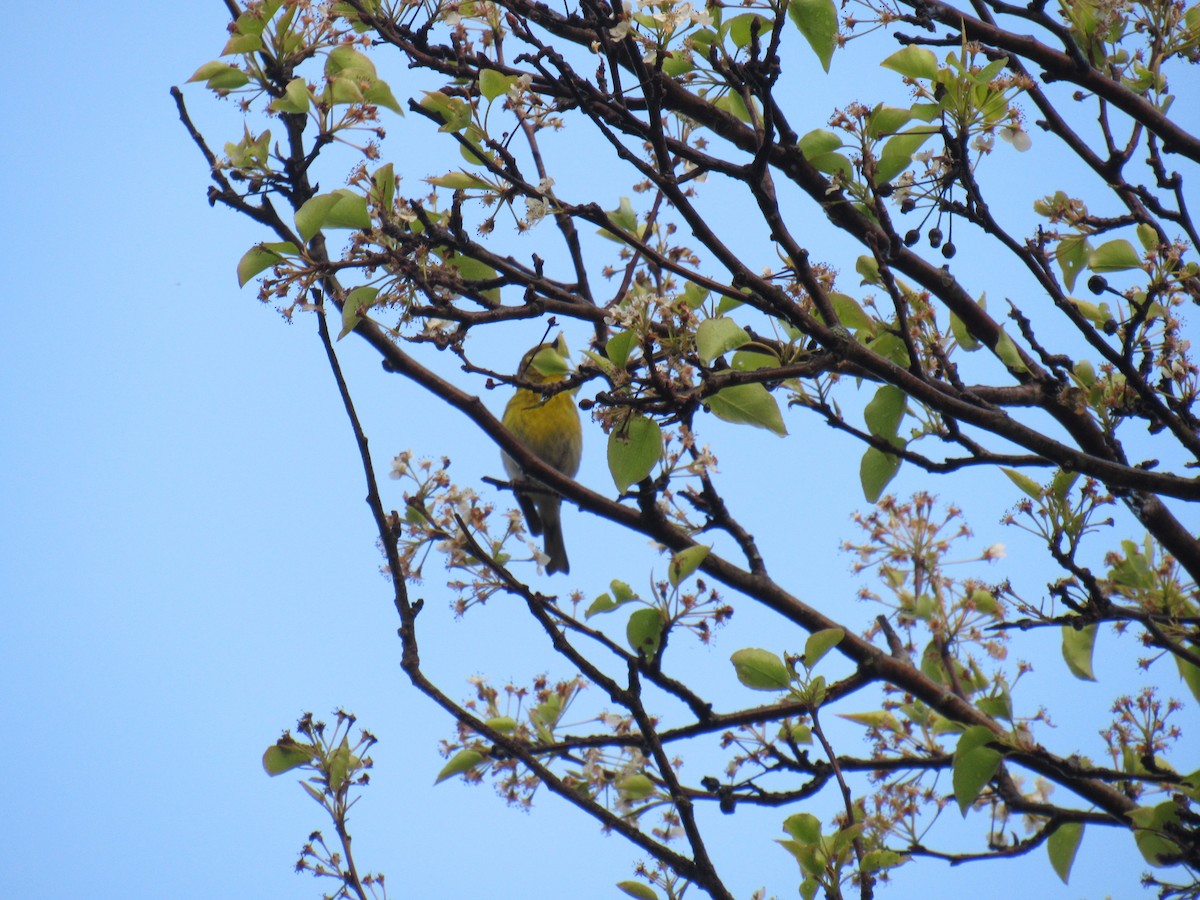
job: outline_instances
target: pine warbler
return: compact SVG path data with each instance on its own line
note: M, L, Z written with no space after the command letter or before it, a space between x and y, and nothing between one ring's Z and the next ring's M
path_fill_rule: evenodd
M537 392L519 388L506 406L502 421L511 433L540 459L569 477L574 477L579 468L582 449L582 435L580 419L570 391L562 391L547 398ZM544 535L544 549L548 560L546 573L569 572L569 564L563 540L560 517L561 497L539 481L525 474L519 465L506 453L502 453L504 467L514 485L516 498L532 535ZM563 354L566 347L560 336L558 343L541 343L523 356L517 375L528 382L544 384L563 380L568 370Z

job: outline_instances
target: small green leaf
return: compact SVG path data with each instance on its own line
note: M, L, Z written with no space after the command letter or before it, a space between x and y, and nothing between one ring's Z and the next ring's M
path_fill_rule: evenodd
M1177 860L1180 854L1180 847L1162 833L1167 826L1179 824L1178 809L1173 801L1166 801L1153 807L1139 807L1126 814L1134 822L1135 828L1134 837L1140 851L1148 863L1157 867L1166 866Z
M806 641L803 659L804 664L810 671L827 652L841 642L845 635L844 628L829 628L812 633Z
M608 438L608 466L618 490L623 493L632 485L640 482L650 474L661 458L663 449L663 440L661 428L654 420L641 415L632 415L622 426L613 428Z
M780 436L786 436L787 430L777 403L775 399L761 383L750 383L728 387L709 397L704 401L712 413L722 420L738 424L747 424L766 429Z
M930 127L922 126L894 136L885 143L877 161L876 176L877 184L890 181L906 169L912 161L912 156L929 137L938 132Z
M1078 275L1086 266L1092 251L1091 245L1084 236L1078 235L1065 238L1059 242L1055 250L1055 257L1062 271L1064 284L1068 291L1074 290L1074 286Z
M485 760L485 756L478 751L470 749L463 749L454 755L439 772L434 783L437 784L456 775L462 774L476 768Z
M744 329L731 319L724 317L704 319L699 325L696 332L697 353L702 361L708 363L727 352L749 343L750 337Z
M903 732L903 727L893 713L887 710L876 710L862 713L842 713L836 714L841 718L872 728L892 731L898 733Z
M616 782L616 787L620 795L625 799L635 801L643 800L655 794L656 787L652 779L642 773L635 773L624 777Z
M725 29L735 46L739 48L744 48L750 44L752 37L752 29L756 28L760 41L771 33L771 23L765 17L752 13L744 13L733 17L726 21Z
M1099 273L1121 271L1140 267L1142 263L1141 257L1127 240L1121 239L1116 239L1102 244L1091 253L1087 264L1091 270Z
M286 85L284 95L276 99L269 104L268 108L277 112L292 113L306 113L311 105L305 78L298 77L293 79Z
M907 396L904 391L892 385L882 385L864 408L864 420L871 434L889 439L897 436L899 426L904 417L907 405Z
M647 885L640 882L629 880L616 883L616 886L624 893L639 900L659 900L657 893Z
M981 345L974 337L959 316L951 311L950 316L950 321L951 331L957 343L964 351L972 352L978 349Z
M1200 701L1200 668L1179 656L1175 656L1174 658L1181 677L1193 695L1194 698Z
M854 298L843 293L830 293L831 304L842 325L848 329L856 331L863 329L871 330L874 326L874 321Z
M711 548L697 544L683 550L673 556L668 568L668 577L672 587L677 587L684 580L699 568L709 554Z
M653 659L659 648L665 624L660 611L656 608L643 608L633 612L627 622L626 635L629 646L636 652L643 654L646 659Z
M793 839L802 844L813 845L821 842L821 834L820 821L816 816L809 813L798 813L790 816L783 822L782 827Z
M860 868L864 872L873 872L897 867L911 858L889 849L884 848L870 851L864 854Z
M1095 622L1078 629L1070 625L1062 626L1062 654L1071 673L1081 680L1096 681L1093 669L1093 655L1097 626Z
M938 69L936 56L929 50L915 45L910 45L882 60L881 66L888 68L910 78L919 79L932 79L936 77Z
M746 648L734 652L730 658L739 681L744 685L754 690L771 691L787 690L791 682L791 673L784 661L777 655L768 650L756 648Z
M855 267L857 273L862 276L862 284L872 284L877 285L882 283L877 262L873 256L861 255L857 258Z
M837 9L833 0L790 0L788 7L789 17L805 38L817 56L825 72L829 72L831 59L837 44L838 18Z
M267 774L273 777L311 762L314 757L314 748L310 745L299 742L286 736L266 749L263 755L262 761L263 767Z
M494 186L483 178L461 170L459 171L452 171L440 176L428 177L424 179L427 183L446 188L458 190L469 190L474 189L495 190Z
M605 354L612 363L619 368L624 368L628 360L631 351L637 340L637 334L632 331L623 331L612 336L608 341L605 348Z
M879 104L873 109L868 118L866 127L868 136L874 140L878 140L895 134L914 117L911 109L886 106Z
M1046 844L1049 858L1054 869L1064 884L1069 884L1069 876L1084 830L1084 825L1080 822L1064 822L1049 837Z
M871 446L863 455L860 465L860 481L866 501L873 503L877 501L886 487L895 476L901 466L902 460L900 456L884 452Z
M516 730L518 723L514 718L507 716L499 716L486 720L487 726L500 733L509 734Z
M272 242L257 244L245 253L239 262L237 268L239 286L243 287L259 273L284 260L286 256L298 254L298 250L295 245L290 242Z
M1136 231L1137 236L1145 251L1150 252L1154 252L1158 250L1159 246L1159 241L1158 232L1151 226L1145 223L1137 224Z
M610 584L612 595L606 593L599 596L588 608L585 612L585 619L594 615L611 611L626 603L639 599L627 583L614 579Z
M1040 501L1042 498L1042 488L1040 484L1033 479L1017 470L1006 467L1000 467L1000 470L1017 486L1028 496L1035 501Z
M1001 331L995 347L995 354L1010 371L1027 372L1028 368L1023 359L1016 345L1005 331Z
M340 189L331 193L317 195L305 202L295 214L296 225L303 239L307 241L323 228L338 229L363 229L370 228L371 222L367 209L365 197L359 195L348 189Z
M354 289L348 293L343 304L342 313L342 328L336 339L341 340L355 328L362 319L363 314L374 302L379 291L377 287L361 286Z
M217 61L212 61L202 66L188 79L188 83L199 81L205 81L208 88L219 93L225 93L243 86L249 82L249 76L238 67Z
M955 751L952 767L952 780L956 800L964 817L971 806L994 775L1002 758L1002 754L986 745L996 739L994 734L984 726L972 726L962 733Z
M516 82L516 76L506 75L494 69L481 69L479 76L479 83L480 91L487 100L492 101L508 92Z

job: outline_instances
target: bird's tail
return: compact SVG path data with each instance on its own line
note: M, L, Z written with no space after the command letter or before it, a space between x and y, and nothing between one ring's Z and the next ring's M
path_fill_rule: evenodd
M541 516L544 533L544 551L549 560L546 567L547 574L558 572L569 573L569 563L565 548L560 518L561 500L555 497L540 505L539 510Z

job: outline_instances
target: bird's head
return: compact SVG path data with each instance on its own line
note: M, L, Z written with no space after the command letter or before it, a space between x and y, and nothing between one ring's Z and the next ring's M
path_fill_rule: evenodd
M550 383L563 380L570 371L566 359L569 352L564 337L560 334L556 341L542 343L529 350L522 359L517 373L518 377L534 383Z

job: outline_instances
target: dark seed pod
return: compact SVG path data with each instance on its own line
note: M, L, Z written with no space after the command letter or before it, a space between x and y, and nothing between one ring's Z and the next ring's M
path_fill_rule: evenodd
M889 183L883 183L877 189L878 196L885 198L891 196L894 191L893 185Z
M1087 287L1092 293L1098 295L1107 290L1108 286L1107 280L1102 275L1094 274L1087 280Z
M903 215L913 211L916 207L916 201L910 198L906 198L900 205L900 210Z
M907 232L904 237L904 245L910 247L917 243L920 238L920 234L919 230L914 228Z
M956 247L952 241L948 241L942 248L942 255L947 259L953 258L956 253Z
M935 226L928 231L928 240L931 247L935 249L941 245L943 237L941 229Z

